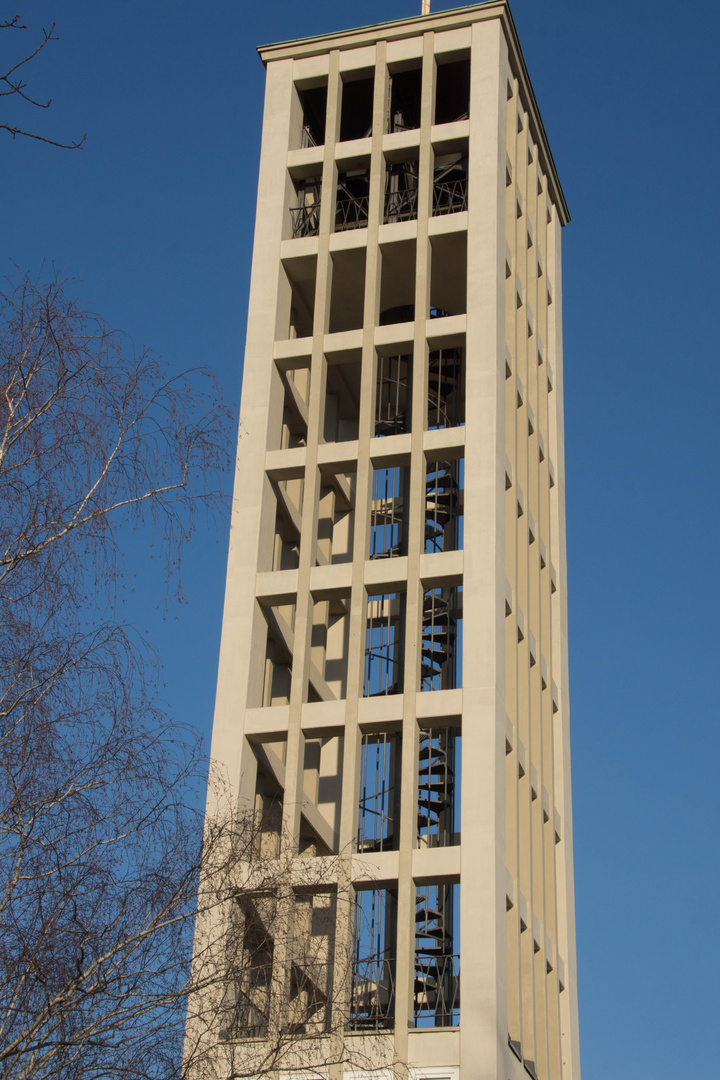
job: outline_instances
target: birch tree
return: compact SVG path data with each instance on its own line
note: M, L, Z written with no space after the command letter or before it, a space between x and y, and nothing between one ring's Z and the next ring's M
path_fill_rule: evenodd
M167 578L172 582L199 512L216 513L220 504L218 476L228 457L227 416L212 378L201 372L169 378L160 362L83 310L59 281L41 282L22 275L0 293L0 1076L9 1077L171 1076L178 1063L192 921L202 860L212 854L201 846L202 824L192 796L204 782L196 738L178 728L158 703L155 654L138 631L123 622L122 597L127 568L123 540L132 527L150 529Z

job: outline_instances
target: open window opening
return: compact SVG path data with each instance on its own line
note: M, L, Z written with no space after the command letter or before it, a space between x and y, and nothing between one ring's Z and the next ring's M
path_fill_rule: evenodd
M412 354L387 356L379 354L377 360L374 433L376 437L405 433L411 431L411 394Z
M298 90L298 95L302 112L302 137L301 144L303 148L322 145L325 143L325 137L327 102L327 84Z
M355 920L349 1028L356 1031L380 1031L394 1029L397 914L397 890L377 889L357 889L355 897Z
M294 181L295 195L295 204L290 209L292 224L292 238L318 235L320 219L320 205L322 176L313 176L307 178Z
M406 70L394 70L390 75L390 112L388 130L392 133L420 128L422 79L422 61L413 62L414 66Z
M373 469L370 532L370 559L387 559L407 554L409 487L409 478L410 470L408 466L395 465Z
M273 1020L273 998L272 987L275 935L277 920L277 903L275 895L243 893L238 899L231 924L232 932L230 947L234 956L235 979L232 984L232 1013L226 1035L235 1038L263 1038L267 1036Z
M381 246L381 282L379 312L381 325L410 321L414 318L415 285L416 277L416 240L404 240L399 242L385 244Z
M287 336L292 339L312 336L313 330L317 261L315 256L304 256L286 260L283 264L286 287Z
M380 593L368 595L367 611L364 686L364 696L368 697L401 693L403 688L403 655L405 620L405 593Z
M337 853L340 822L340 812L342 773L343 734L339 733L315 738L306 737L304 747L299 854L305 857L323 856Z
M323 432L324 442L342 442L357 439L358 433L361 381L361 354L359 350L334 353L328 355Z
M379 326L400 324L406 322L412 322L414 318L415 307L413 303L408 303L389 308L381 308L379 316Z
M433 203L432 212L433 216L438 216L465 211L468 207L468 163L466 154L457 153L448 155L439 156L435 158L433 177Z
M418 780L417 847L442 847L460 844L461 733L457 727L429 727L420 729Z
M427 463L425 509L425 553L459 550L463 547L463 517L464 459L432 461Z
M267 740L253 744L252 748L256 763L256 775L252 829L252 837L248 838L248 860L272 860L280 854L284 791L284 764L286 757L286 740L271 741Z
M401 740L399 733L391 732L367 733L362 736L360 796L358 834L358 852L378 852L398 849L399 843Z
M295 603L290 604L263 606L262 610L267 626L267 638L262 699L263 706L271 706L289 704L290 694L294 640Z
M365 248L354 248L346 251L335 252L332 256L332 277L329 332L333 333L363 328L366 258Z
M431 242L431 274L430 317L433 318L466 313L467 307L467 232L457 232L434 237Z
M367 227L369 206L369 168L362 168L338 173L338 179L336 203L335 231L342 231L351 229Z
M271 495L274 499L276 509L271 568L275 571L298 568L301 537L301 523L304 493L304 472L297 476L293 470L289 470L287 475L274 475L270 481Z
M291 955L290 992L287 1029L289 1034L320 1035L330 1030L333 993L333 977L335 942L335 926L337 914L337 897L334 891L298 892L294 898L292 950Z
M300 536L299 524L288 512L285 500L276 487L275 492L278 502L278 512L276 516L272 566L273 571L280 570L297 569L299 565Z
M428 429L433 429L459 426L465 423L465 377L463 348L456 347L436 349L429 353L428 391Z
M318 527L318 537L315 564L320 565L347 563L352 561L353 555L355 502L356 496L356 472L342 472L327 468L323 468L319 502Z
M310 683L308 700L334 700L346 698L349 643L349 595L334 595L330 597L316 596L314 600L311 644Z
M439 60L437 65L436 82L435 124L445 124L469 118L470 84L470 58Z
M391 223L417 219L418 181L418 159L411 159L388 164L385 177L384 222Z
M422 644L421 691L453 689L461 686L462 621L461 588L453 586L432 588L424 592L422 615Z
M374 75L359 75L343 77L341 111L340 134L339 141L343 142L369 137L372 133Z
M417 885L416 894L415 972L413 1002L413 1024L419 1028L456 1026L460 1023L459 884L443 884Z
M309 395L310 372L308 367L280 371L280 378L283 389L283 406L280 448L285 449L306 445L307 437L307 412Z

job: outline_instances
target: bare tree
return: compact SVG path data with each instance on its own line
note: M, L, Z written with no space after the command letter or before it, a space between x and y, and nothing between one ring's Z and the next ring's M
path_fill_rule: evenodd
M23 276L0 295L0 1076L9 1077L171 1076L179 1057L189 937L202 858L202 824L191 802L204 777L195 739L177 728L160 707L155 687L155 656L137 631L122 622L123 526L151 527L167 573L173 575L201 507L212 513L219 506L218 473L227 460L227 418L212 379L200 373L168 379L160 363L147 353L137 355L128 341L82 310L57 280L44 283ZM157 1038L166 1021L167 1037Z
M214 1080L218 1077L249 1078L349 1063L355 1068L371 1070L388 1063L381 1056L388 1046L348 1043L345 1034L349 1018L349 992L352 963L351 939L347 933L354 917L354 905L348 891L337 887L342 857L297 858L291 840L270 820L249 813L221 815L209 822L207 857L201 877L192 975L187 985L188 1003L183 1074L184 1080ZM265 843L269 836L278 840L274 853Z
M24 80L26 67L53 41L58 39L54 37L55 23L47 30L43 28L38 40L28 48L19 50L19 54L0 77L0 98L10 99L28 105L33 109L49 109L52 99L41 99L31 92ZM78 149L83 145L86 135L77 140L67 142L56 140L8 121L0 121L0 130L4 130L11 134L14 138L19 135L37 140L59 148ZM28 29L28 25L21 22L20 15L17 14L10 18L0 19L0 30L13 31L24 31Z
M153 538L171 581L199 510L219 507L217 475L227 456L226 417L212 379L200 372L168 379L158 361L79 308L62 283L21 276L0 295L0 1076L5 1080L135 1080L264 1075L276 1069L295 1070L320 1054L324 1063L349 1060L342 1034L347 1020L352 908L351 891L338 887L343 856L297 858L272 802L237 811L223 783L213 777L208 821L199 810L207 779L197 740L165 714L156 695L154 654L140 634L122 620L123 585L127 570L122 540L130 526Z

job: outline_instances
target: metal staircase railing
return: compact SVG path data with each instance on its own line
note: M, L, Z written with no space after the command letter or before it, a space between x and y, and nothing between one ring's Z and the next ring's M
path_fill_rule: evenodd
M428 427L431 429L457 426L463 422L462 379L462 353L459 348L434 350L429 357L428 408Z
M417 830L420 844L426 846L448 846L454 842L456 747L456 733L454 728L436 729L421 729L419 752Z
M454 950L453 918L456 886L450 884L418 886L416 897L415 970L414 974L413 1015L415 1027L454 1026L459 1022L460 996L459 974L459 955Z
M425 510L425 553L455 550L458 546L458 533L457 524L461 506L461 492L458 473L458 463L454 461L429 462L427 470Z
M318 235L319 231L320 211L320 199L290 208L292 223L292 238Z

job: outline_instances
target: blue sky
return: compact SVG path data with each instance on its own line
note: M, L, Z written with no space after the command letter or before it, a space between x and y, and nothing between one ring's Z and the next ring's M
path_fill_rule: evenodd
M665 1080L717 1074L720 943L716 911L719 877L718 571L718 180L720 169L716 48L720 35L720 8L704 0L681 6L667 3L514 0L513 13L573 219L564 233L566 440L576 877L582 1052L584 1080ZM367 1L353 10L328 1L252 5L226 0L17 2L16 9L35 29L56 20L59 39L29 73L33 90L53 98L52 110L32 118L36 128L57 139L89 133L83 151L71 153L3 136L1 259L37 272L43 259L83 282L77 287L84 304L162 355L175 370L209 365L238 402L251 251L263 87L257 44L419 13L420 0ZM210 731L227 539L200 531L185 563L186 604L163 618L150 601L152 578L141 565L128 610L150 629L165 662L166 696L177 717Z

